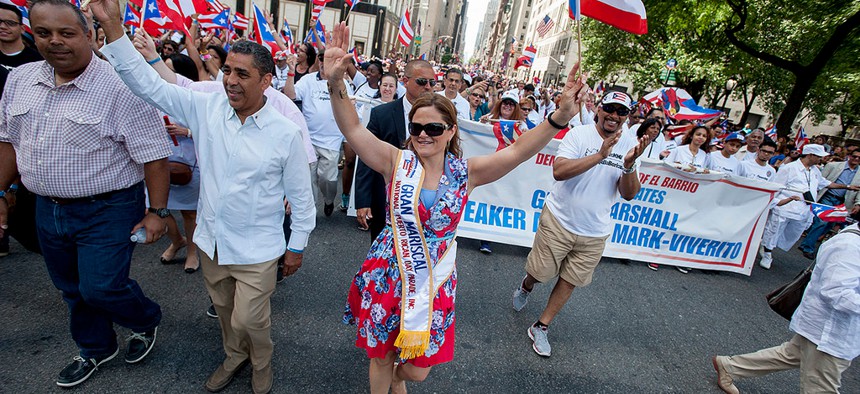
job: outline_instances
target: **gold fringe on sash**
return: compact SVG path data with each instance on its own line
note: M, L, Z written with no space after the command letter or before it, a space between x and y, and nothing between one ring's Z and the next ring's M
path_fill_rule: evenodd
M407 331L401 330L396 340L394 345L401 349L400 357L403 359L412 359L423 355L429 346L430 336L430 331Z

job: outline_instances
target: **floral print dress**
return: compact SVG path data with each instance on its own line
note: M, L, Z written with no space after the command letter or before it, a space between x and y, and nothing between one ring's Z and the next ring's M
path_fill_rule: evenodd
M401 300L402 293L400 272L394 247L390 213L386 213L387 225L373 243L364 262L351 283L343 323L358 325L356 346L365 349L369 358L384 358L390 352L400 352L394 345L400 330ZM421 202L418 210L430 256L430 261L438 261L453 241L462 210L467 201L467 161L449 153L446 158L446 168L438 190L445 193L431 206L427 207ZM433 309L429 346L424 355L406 361L418 367L428 367L453 360L454 349L455 302L457 275L456 266L452 274L440 288L433 300Z

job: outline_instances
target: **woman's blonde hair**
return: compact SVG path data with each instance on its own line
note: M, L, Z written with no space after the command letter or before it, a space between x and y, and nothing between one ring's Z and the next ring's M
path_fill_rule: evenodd
M457 125L457 117L456 108L450 99L442 95L429 92L425 92L415 102L409 114L409 121L411 122L417 110L424 107L432 107L440 113L445 123L452 127ZM459 128L456 129L445 150L451 153L456 157L461 158L462 154L460 146ZM406 148L415 151L412 142L413 137L410 133L409 137L406 141Z

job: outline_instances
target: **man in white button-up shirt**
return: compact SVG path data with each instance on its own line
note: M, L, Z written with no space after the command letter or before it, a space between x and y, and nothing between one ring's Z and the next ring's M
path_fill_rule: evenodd
M120 8L115 0L95 0L89 6L102 25L108 42L101 50L132 92L189 127L192 131L201 172L201 187L198 208L198 226L193 239L201 251L201 263L206 285L219 316L226 359L206 381L206 389L214 392L225 388L242 365L249 362L253 365L252 388L255 393L268 393L272 386L272 354L270 297L274 289L276 262L286 251L285 274L292 274L301 264L302 251L315 224L315 210L300 129L268 105L263 92L271 83L273 64L270 52L261 45L246 41L235 43L222 68L226 95L195 92L165 82L147 63L158 62L158 58L145 60L137 52L120 25ZM293 207L291 237L287 248L282 227L285 195ZM135 39L141 46L146 38L140 29Z
M838 393L841 383L841 375L860 353L860 290L858 283L860 278L860 231L855 223L821 245L812 275L801 302L792 317L789 327L795 334L790 340L778 346L743 355L713 357L713 364L718 374L718 385L725 393L739 393L732 378L759 376L779 371L800 368L801 393ZM860 220L860 215L854 213L853 218Z

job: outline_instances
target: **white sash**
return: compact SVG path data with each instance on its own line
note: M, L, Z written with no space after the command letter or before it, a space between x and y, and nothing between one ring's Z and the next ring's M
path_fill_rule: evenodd
M419 198L424 178L423 169L416 155L408 150L402 150L398 158L398 163L390 189L390 215L392 223L394 243L402 283L401 308L401 328L394 345L401 349L400 358L410 359L423 355L429 345L433 309L432 303L438 289L453 272L456 253L456 243L452 241L451 246L435 265L431 261L418 212Z

